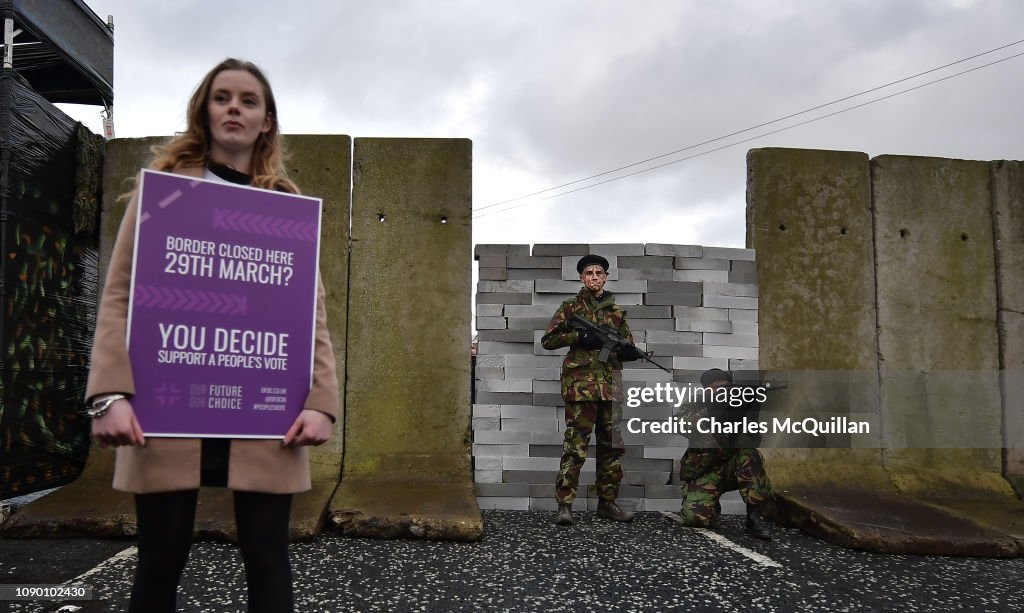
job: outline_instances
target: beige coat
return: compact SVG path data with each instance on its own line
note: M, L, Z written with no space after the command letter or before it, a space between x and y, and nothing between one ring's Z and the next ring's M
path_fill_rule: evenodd
M110 262L97 320L86 399L112 391L133 395L135 390L126 343L126 330L137 208L137 194L133 194L120 226ZM113 485L115 489L137 493L145 493L198 488L200 483L200 439L147 438L145 447L121 447L117 449ZM279 440L234 439L231 444L227 487L231 489L275 493L292 493L311 489L308 461L308 447L283 447ZM333 351L327 327L323 284L318 278L313 384L303 407L324 412L334 420L338 415L340 399ZM204 168L181 168L177 172L185 176L203 177Z

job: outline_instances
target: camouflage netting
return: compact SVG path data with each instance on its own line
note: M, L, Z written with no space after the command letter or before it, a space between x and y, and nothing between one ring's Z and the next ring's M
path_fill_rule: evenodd
M35 491L70 481L80 473L88 451L88 419L80 415L95 317L97 285L98 206L103 143L32 90L13 71L4 71L0 76L0 160L4 170L0 184L3 230L3 314L0 332L2 343L2 404L0 408L0 498Z

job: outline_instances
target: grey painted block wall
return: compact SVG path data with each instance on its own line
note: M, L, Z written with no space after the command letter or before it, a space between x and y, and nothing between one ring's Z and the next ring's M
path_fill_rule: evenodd
M475 256L481 274L476 296L477 351L476 392L472 418L474 474L480 508L555 510L554 490L565 426L559 383L561 360L567 350L547 351L540 346L540 338L558 304L576 294L581 286L574 266L581 254L598 253L610 260L609 288L626 311L634 340L641 348L654 351L658 363L672 370L672 375L640 361L627 364L622 376L625 389L669 381L694 381L704 369L756 370L758 366L758 290L753 250L744 249L660 244L539 244L532 247L525 245L476 245ZM687 442L683 436L629 433L624 423L634 416L646 421L667 420L675 410L670 406L623 407L624 475L619 497L623 504L643 511L679 510L682 490L675 475ZM582 471L576 509L596 509L594 446ZM724 512L742 513L743 505L735 491L723 498Z

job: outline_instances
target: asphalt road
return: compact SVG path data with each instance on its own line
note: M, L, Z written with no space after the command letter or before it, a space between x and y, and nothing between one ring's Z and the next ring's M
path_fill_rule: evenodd
M356 539L328 533L311 542L294 544L291 548L297 611L979 611L1024 611L1024 559L990 559L872 554L834 546L794 530L775 527L775 539L765 543L742 535L743 517L725 516L716 531L687 529L661 513L640 513L635 523L620 525L580 512L575 527L555 527L553 512L484 511L485 537L478 543ZM27 540L0 539L0 583L62 583L86 575L80 582L94 586L97 600L86 602L7 602L11 611L125 611L135 562L133 542L89 539ZM225 612L245 610L245 583L237 548L225 543L202 542L195 544L179 590L179 611Z

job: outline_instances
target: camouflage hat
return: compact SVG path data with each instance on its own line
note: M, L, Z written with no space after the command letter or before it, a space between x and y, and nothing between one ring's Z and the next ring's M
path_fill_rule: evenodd
M609 269L609 261L602 256L591 254L582 257L578 262L576 267L579 274L582 274L586 267L594 264L599 265L603 268L606 273Z

